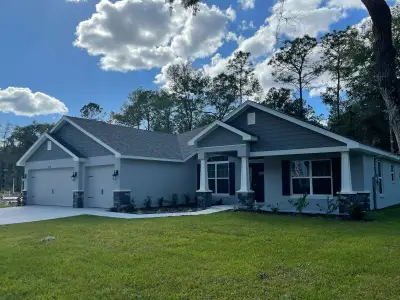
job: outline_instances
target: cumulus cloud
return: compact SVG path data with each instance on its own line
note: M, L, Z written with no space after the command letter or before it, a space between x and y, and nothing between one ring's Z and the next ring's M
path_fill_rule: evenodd
M96 12L87 20L80 23L77 28L75 46L84 49L91 55L100 56L100 65L103 70L128 71L162 67L179 57L185 58L201 58L214 54L223 43L226 33L226 25L229 20L234 20L236 13L231 7L224 12L215 6L210 7L204 4L200 4L200 10L195 17L190 11L184 10L178 2L175 6L171 16L164 0L121 0L114 3L108 0L101 0L96 6Z
M13 87L9 87L3 90L0 90L0 111L7 113L12 113L16 115L32 117L33 116L41 115L58 114L68 114L68 109L63 102L55 98L40 92L32 92L29 88Z
M238 0L238 3L242 6L240 7L244 10L253 9L255 6L255 0Z

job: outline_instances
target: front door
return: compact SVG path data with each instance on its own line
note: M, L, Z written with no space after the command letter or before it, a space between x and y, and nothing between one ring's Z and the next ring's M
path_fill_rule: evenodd
M264 202L264 164L262 163L256 163L254 164L250 164L251 172L251 187L252 189L255 193L255 198L256 202Z

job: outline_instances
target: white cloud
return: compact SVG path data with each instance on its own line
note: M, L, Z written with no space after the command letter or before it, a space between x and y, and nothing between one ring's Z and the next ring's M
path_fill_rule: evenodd
M245 31L249 29L254 29L255 27L254 23L252 22L254 21L251 21L247 23L247 21L246 20L242 20L242 21L238 27L238 30L241 31Z
M230 21L234 21L236 18L236 11L230 6L226 11L226 15L227 17Z
M244 10L253 9L255 6L255 0L238 0L238 3L242 6L240 7Z
M229 20L234 20L235 12L232 8L222 11L215 6L208 6L202 3L196 17L189 11L184 10L177 2L171 15L164 0L121 0L114 3L108 0L101 0L96 6L96 12L87 20L80 23L77 28L75 46L85 49L90 55L101 56L100 63L101 68L105 70L128 71L162 67L179 57L186 58L201 58L214 54L223 43L226 33L226 25Z
M346 9L354 8L357 9L366 9L361 0L331 0L328 2L328 6L331 7L340 7Z
M33 93L29 88L9 87L3 90L0 90L0 111L7 113L12 113L16 115L32 117L33 116L41 115L58 114L68 114L68 109L63 102L55 98L40 92Z

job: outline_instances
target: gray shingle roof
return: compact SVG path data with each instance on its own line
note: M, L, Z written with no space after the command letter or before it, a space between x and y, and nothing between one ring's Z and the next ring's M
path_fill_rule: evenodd
M97 121L68 116L67 118L118 152L123 155L146 157L152 158L171 159L183 160L195 152L197 148L188 146L188 141L200 132L204 128L200 128L192 131L177 135L144 130Z

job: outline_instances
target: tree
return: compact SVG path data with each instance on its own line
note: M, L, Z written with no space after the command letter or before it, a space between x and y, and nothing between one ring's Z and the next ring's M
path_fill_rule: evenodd
M153 130L156 131L170 133L175 133L175 126L173 118L175 109L174 104L175 106L175 101L174 97L165 90L162 90L154 93L154 100L152 104L153 111Z
M227 68L227 74L230 75L236 86L237 94L241 104L243 103L243 99L259 94L261 91L261 87L258 80L255 76L254 71L254 66L249 60L251 53L239 51L234 53L233 57L228 61Z
M340 31L335 30L331 33L326 34L321 40L320 44L323 50L323 54L322 58L323 62L323 70L327 72L335 83L334 87L328 87L325 93L323 93L322 98L324 103L330 105L334 114L338 117L340 117L342 106L342 101L341 96L343 89L343 85L349 75L352 71L352 64L350 59L349 61L349 56L350 52L354 51L358 35L357 29L347 28L346 30Z
M206 100L207 104L211 109L208 113L211 117L207 116L206 120L204 120L204 124L205 123L215 120L222 120L224 117L238 106L238 100L237 102L238 92L238 87L235 81L235 77L232 75L227 75L226 73L222 73L212 79L210 88L207 92Z
M103 113L103 108L101 108L99 104L93 102L89 102L89 103L83 106L80 111L81 115L81 117L88 119L100 120L104 119L105 115L105 113Z
M167 70L167 75L170 91L176 100L176 112L175 116L176 130L179 132L189 131L196 128L202 118L205 105L205 96L209 82L209 78L204 75L201 71L193 69L190 62L171 65Z
M276 82L293 86L297 91L299 95L299 103L301 107L304 107L304 90L312 87L313 81L320 76L323 70L322 65L311 55L315 54L315 49L317 45L317 40L307 35L301 38L297 38L292 41L286 40L283 45L270 61L269 64L275 68L272 74ZM305 118L305 109L300 111L299 118Z

